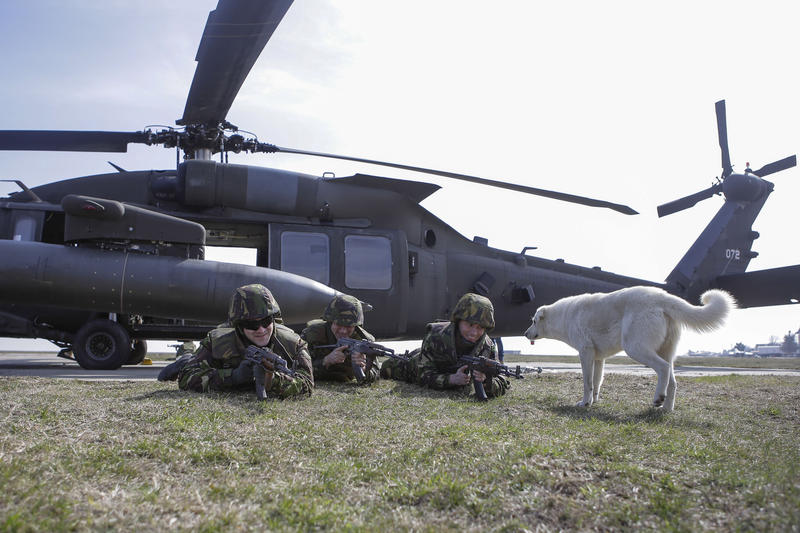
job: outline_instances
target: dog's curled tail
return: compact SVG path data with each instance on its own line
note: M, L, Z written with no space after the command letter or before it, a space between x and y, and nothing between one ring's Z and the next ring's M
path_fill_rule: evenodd
M703 293L700 299L702 306L693 306L687 303L683 302L684 306L680 311L676 318L685 325L698 332L705 332L713 330L723 325L732 310L737 307L736 301L732 295L724 291L716 289L712 289Z

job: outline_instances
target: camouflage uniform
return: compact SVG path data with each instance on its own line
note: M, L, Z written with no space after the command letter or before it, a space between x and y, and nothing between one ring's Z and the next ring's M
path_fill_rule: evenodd
M337 340L331 328L333 322L343 326L355 326L350 338L358 340L366 340L372 342L376 339L363 328L363 311L360 301L354 297L346 295L341 295L336 297L329 303L324 312L322 318L310 321L300 335L308 344L311 355L315 381L332 381L345 382L355 380L350 354L347 354L345 362L333 364L327 367L323 366L323 359L335 348L318 348L318 346L336 345ZM379 371L374 356L367 356L367 367L365 371L365 383L373 382L379 378Z
M270 291L262 285L254 284L237 289L231 299L229 310L229 322L210 331L200 343L200 347L195 354L181 369L177 377L180 389L201 392L212 390L254 389L254 376L252 367L243 357L250 342L243 333L239 322L243 320L254 320L273 317L273 333L266 348L285 359L289 367L295 369L295 377L273 371L267 390L268 396L283 398L312 393L314 382L310 358L305 342L289 328L279 323L280 310Z
M193 354L197 348L196 344L192 341L186 341L177 347L176 354L176 359L185 355L189 354Z
M468 385L451 385L448 377L459 369L458 356L486 357L497 361L497 347L486 333L473 344L463 339L458 329L459 320L480 324L488 332L494 328L493 307L488 298L468 292L458 301L452 313L450 322L436 322L428 324L421 348L418 352L412 352L411 362L405 363L391 359L384 362L381 372L382 377L403 380L436 389L459 389ZM511 383L500 375L484 382L484 389L488 397L504 395Z

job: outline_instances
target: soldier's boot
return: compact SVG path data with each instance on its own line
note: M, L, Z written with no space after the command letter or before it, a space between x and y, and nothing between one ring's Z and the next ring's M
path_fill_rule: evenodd
M174 362L164 367L159 373L157 377L158 381L175 381L178 375L185 365L189 362L193 355L194 354L186 354L178 359Z

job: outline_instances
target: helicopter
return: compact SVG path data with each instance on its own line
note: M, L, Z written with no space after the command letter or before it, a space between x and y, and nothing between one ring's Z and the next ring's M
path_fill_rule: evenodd
M144 339L201 338L210 325L224 319L225 291L248 280L261 280L275 292L285 312L284 320L296 329L319 312L337 291L352 294L370 305L369 328L379 339L420 339L429 320L447 316L460 295L469 291L485 295L494 303L498 326L492 335L515 335L522 331L537 307L572 294L613 290L632 285L656 285L695 302L704 289L716 286L732 291L742 306L786 304L800 296L791 292L800 277L797 266L746 273L756 236L751 226L773 187L764 177L797 164L794 156L737 175L725 165L728 138L723 104L717 103L718 129L724 169L717 186L663 208L674 212L715 194L725 195L725 205L665 281L660 283L528 255L489 247L486 238L468 239L419 204L440 186L360 173L349 177L319 176L278 169L225 163L227 153L282 153L342 159L403 170L411 170L634 215L632 208L607 201L428 168L277 146L260 140L227 121L227 112L259 54L290 7L291 1L255 2L221 0L209 16L197 54L197 67L183 114L174 127L127 132L24 130L0 130L0 150L104 152L125 152L130 144L174 148L184 156L175 169L134 171L118 168L116 172L58 181L30 188L20 181L20 191L0 200L0 335L47 338L74 352L81 365L112 369L142 358ZM205 245L246 247L257 250L257 267L224 265L202 259ZM191 289L216 283L226 280L211 298ZM121 286L118 282L124 276L134 277L136 285Z

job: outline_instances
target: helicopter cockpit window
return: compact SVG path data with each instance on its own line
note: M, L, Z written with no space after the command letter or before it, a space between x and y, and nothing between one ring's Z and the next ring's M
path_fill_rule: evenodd
M328 236L320 233L292 232L282 232L281 237L281 270L306 277L327 285L330 280L329 266L330 262L330 248Z
M15 214L12 239L18 241L34 241L39 240L38 232L40 221L43 217L43 213L39 212L29 212L21 211Z
M392 285L392 270L391 243L388 238L377 236L351 235L345 237L345 284L348 288L359 289L390 289Z

